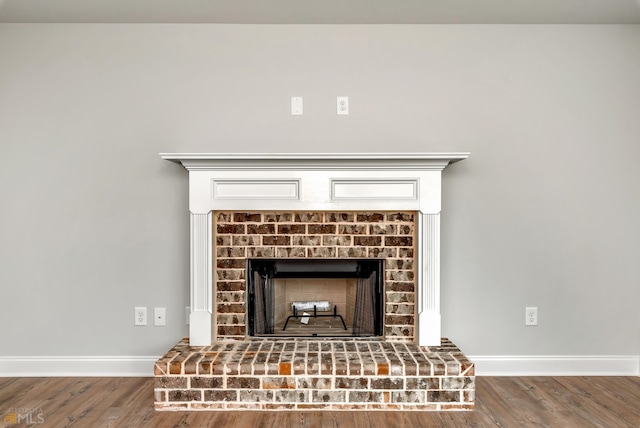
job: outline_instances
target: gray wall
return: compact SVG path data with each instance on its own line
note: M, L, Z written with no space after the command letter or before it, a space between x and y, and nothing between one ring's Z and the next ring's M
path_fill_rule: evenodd
M158 152L390 152L471 151L471 158L450 167L444 172L442 294L443 333L471 355L638 355L640 330L640 214L640 26L302 26L166 25L5 25L0 25L0 293L0 355L160 355L187 333L183 311L188 302L188 246L187 173L182 167L159 159ZM167 306L168 327L133 326L133 306ZM539 327L524 327L524 306L539 306ZM289 115L289 97L305 96L305 116ZM350 96L351 115L335 115L335 96Z

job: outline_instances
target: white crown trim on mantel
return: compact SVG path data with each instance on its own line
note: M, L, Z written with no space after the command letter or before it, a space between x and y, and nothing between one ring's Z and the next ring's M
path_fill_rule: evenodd
M441 170L450 164L468 158L469 152L460 152L456 153L328 153L308 153L244 154L220 153L213 154L195 153L160 153L163 159L182 164L188 171L216 169L233 170L277 169L282 170L307 170L330 169L340 170L379 169L394 170L398 169L415 170Z
M441 171L450 164L468 158L469 152L458 153L312 153L246 154L160 153L161 158L180 164L189 171L189 208L191 215L191 286L190 345L195 346L208 346L215 338L215 327L213 309L213 227L210 214L215 210L362 211L370 210L389 211L418 211L417 260L418 281L417 288L417 336L419 345L431 346L439 345L441 337L440 292L440 239Z

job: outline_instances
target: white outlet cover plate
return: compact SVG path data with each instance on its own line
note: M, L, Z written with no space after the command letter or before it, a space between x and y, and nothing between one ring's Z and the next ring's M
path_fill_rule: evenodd
M536 307L526 307L525 316L525 325L528 326L537 326L538 324L538 308Z
M295 96L297 97L291 97L291 115L303 115L303 97Z
M337 99L337 114L340 115L348 115L349 113L349 98L346 96L338 96Z
M147 324L147 308L145 307L135 307L134 310L134 325L137 326L146 326Z

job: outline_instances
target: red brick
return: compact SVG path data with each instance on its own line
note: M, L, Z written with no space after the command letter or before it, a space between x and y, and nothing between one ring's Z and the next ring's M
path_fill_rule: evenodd
M308 233L311 234L335 234L337 230L335 224L309 224L308 227Z
M353 237L354 241L354 245L357 246L363 246L376 247L381 245L382 243L382 237L378 236L355 236Z
M302 224L284 224L282 225L278 225L277 232L279 234L305 234L307 233L306 229L306 225Z
M217 261L216 266L223 269L236 268L241 268L241 269L246 267L246 260L238 258L219 258Z
M358 213L356 217L356 221L360 223L361 223L368 222L366 223L375 222L381 222L385 220L385 215L382 213Z
M234 213L233 216L233 221L238 223L247 222L253 222L257 223L262 221L262 215L258 213Z
M291 363L280 363L279 368L279 374L282 375L291 375L292 373L292 368Z
M216 231L219 234L234 234L238 235L241 234L245 234L245 226L241 224L223 224L217 226Z
M274 224L260 224L252 225L254 224L251 224L247 225L247 234L275 234L275 229L276 229Z
M385 246L394 246L409 247L413 246L413 237L409 236L385 236L384 243Z
M277 235L273 236L269 235L270 236L263 236L262 243L265 246L283 246L287 245L287 246L291 244L291 237L289 236L281 235Z

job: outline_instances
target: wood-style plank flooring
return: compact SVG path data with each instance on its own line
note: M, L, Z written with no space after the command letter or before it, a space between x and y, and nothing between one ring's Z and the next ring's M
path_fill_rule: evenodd
M260 412L249 411L239 412L218 411L196 412L156 412L153 408L153 378L0 378L0 415L3 419L7 413L16 408L41 408L44 423L31 426L44 427L180 427L286 428L307 427L383 428L408 427L600 427L612 428L623 427L640 428L640 377L476 377L476 410L472 412ZM24 421L16 426L27 426Z

